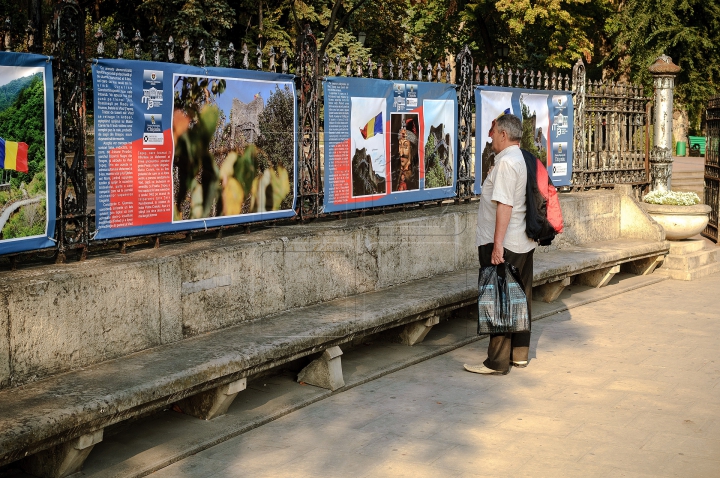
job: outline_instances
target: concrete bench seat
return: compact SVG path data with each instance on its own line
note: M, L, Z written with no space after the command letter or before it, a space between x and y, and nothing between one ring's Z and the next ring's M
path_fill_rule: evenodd
M378 291L335 300L317 305L293 310L259 320L144 351L6 391L0 392L0 463L8 463L40 452L30 470L44 476L57 476L77 470L62 462L80 464L92 446L101 440L103 428L147 411L168 405L190 396L205 395L205 407L185 403L183 410L207 419L213 407L225 411L236 394L243 389L247 377L294 360L335 348L356 338L408 324L419 324L429 329L428 320L473 303L477 296L477 268L443 274ZM617 239L585 247L579 246L536 255L534 285L539 286L589 272L666 254L669 246L663 241L649 243L641 240ZM207 397L226 397L212 400Z
M298 375L299 381L333 390L343 386L341 346L356 339L391 329L399 341L409 346L421 341L432 327L454 310L474 304L477 296L477 251L473 244L477 205L471 204L346 221L341 227L336 224L271 229L252 236L225 237L219 245L195 243L89 260L83 264L8 273L0 296L0 382L0 436L0 466L23 459L23 467L36 476L61 477L76 472L108 426L175 403L187 414L208 420L223 414L252 377L305 357L312 360ZM626 192L602 191L562 197L567 232L556 239L553 251L538 250L535 255L534 297L550 302L572 281L600 288L622 268L637 274L650 274L669 249L661 228L651 221ZM99 310L99 298L111 294ZM137 342L122 341L128 333ZM67 311L58 314L58 301Z

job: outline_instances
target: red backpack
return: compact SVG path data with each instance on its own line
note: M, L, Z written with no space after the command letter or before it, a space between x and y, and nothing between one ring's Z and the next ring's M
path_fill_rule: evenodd
M550 245L555 236L563 232L563 220L557 191L548 175L547 170L540 160L526 150L521 150L526 164L527 174L526 197L526 234L542 246Z

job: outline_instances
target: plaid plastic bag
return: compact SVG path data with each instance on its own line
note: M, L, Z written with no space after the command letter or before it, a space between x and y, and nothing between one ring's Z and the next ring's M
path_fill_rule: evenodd
M517 332L530 331L530 320L528 311L526 294L517 268L507 262L496 266L488 266L480 268L479 283L478 310L479 314L478 325L478 334Z

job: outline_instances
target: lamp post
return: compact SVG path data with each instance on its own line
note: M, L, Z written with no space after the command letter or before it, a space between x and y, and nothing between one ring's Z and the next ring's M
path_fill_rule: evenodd
M509 54L509 46L505 44L499 44L496 46L495 53L499 60L505 60L508 58Z
M363 46L366 39L366 34L364 31L360 31L358 34L358 41L362 47Z

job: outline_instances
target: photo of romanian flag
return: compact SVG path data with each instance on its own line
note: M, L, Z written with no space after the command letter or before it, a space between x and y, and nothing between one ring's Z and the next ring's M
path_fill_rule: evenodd
M374 136L379 134L383 134L383 125L382 112L381 112L369 121L364 127L360 129L362 136L366 140Z
M6 141L0 137L0 169L13 170L20 172L28 173L28 160L27 156L28 150L28 145L23 142Z

